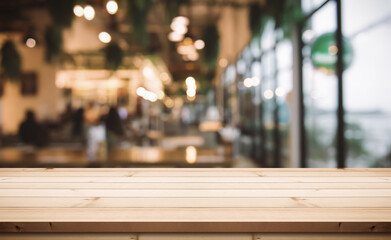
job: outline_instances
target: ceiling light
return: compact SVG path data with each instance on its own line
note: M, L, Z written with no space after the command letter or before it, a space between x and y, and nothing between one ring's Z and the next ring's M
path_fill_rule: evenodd
M84 13L83 7L82 7L79 5L75 5L73 9L74 14L78 17L81 17L85 14Z
M179 34L183 34L182 35L187 33L188 29L186 25L183 25L176 22L172 22L170 26L173 31Z
M187 26L189 23L189 19L186 17L182 16L178 16L178 17L173 18L172 22L174 23L174 22L179 24Z
M137 88L136 93L137 95L142 97L145 96L146 92L146 89L142 87L138 87L140 88Z
M243 83L246 88L248 88L252 87L252 79L251 78L248 78L244 79Z
M30 48L34 48L36 45L36 40L34 38L28 37L30 38L27 38L26 42L26 46Z
M106 7L108 13L112 15L115 15L113 14L117 13L118 9L118 5L116 1L111 0L107 2Z
M84 16L87 20L91 20L94 19L95 15L95 11L94 9L91 5L87 5L84 9Z
M195 87L196 85L196 83L194 77L190 77L192 76L188 77L187 77L185 81L188 88L189 87Z
M178 42L183 40L184 36L181 34L176 33L178 32L172 32L168 34L168 39L173 42Z
M109 33L105 32L101 32L100 34L99 32L99 40L104 43L109 43L111 40L111 35Z
M196 40L194 43L195 48L198 50L200 50L204 48L205 46L205 44L203 40Z

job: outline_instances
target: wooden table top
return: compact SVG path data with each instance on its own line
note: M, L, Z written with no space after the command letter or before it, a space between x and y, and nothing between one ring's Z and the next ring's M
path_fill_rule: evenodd
M102 168L90 169L76 169L0 168L0 232L391 232L391 169L214 169L210 168L200 169L131 169L106 169Z

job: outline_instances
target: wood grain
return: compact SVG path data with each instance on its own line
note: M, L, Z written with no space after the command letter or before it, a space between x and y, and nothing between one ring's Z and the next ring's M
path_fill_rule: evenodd
M391 232L391 169L128 169L4 169L0 170L0 232L119 232L261 232L305 232L366 233L370 232L387 233ZM269 235L262 235L262 239L268 239ZM288 235L280 235L282 240ZM377 235L380 240L383 235Z

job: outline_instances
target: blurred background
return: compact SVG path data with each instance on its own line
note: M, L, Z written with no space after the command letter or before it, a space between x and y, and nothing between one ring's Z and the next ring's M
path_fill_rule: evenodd
M55 0L15 0L0 2L0 167L352 167L391 167L391 71L390 67L391 41L391 1L387 0Z

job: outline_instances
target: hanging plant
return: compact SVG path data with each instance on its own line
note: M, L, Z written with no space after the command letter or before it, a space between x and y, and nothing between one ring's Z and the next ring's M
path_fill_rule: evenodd
M205 47L202 51L205 63L209 69L213 69L215 67L217 60L219 52L219 34L215 25L209 25L204 31L202 35L202 39L203 39L205 43Z
M266 24L269 20L273 20L275 24L275 29L281 29L283 32L283 38L287 38L290 37L293 27L296 23L302 19L303 15L301 8L300 0L268 0L262 5L255 3L251 4L250 7L249 22L253 37L262 35L264 28Z
M250 28L253 37L259 36L262 35L265 26L267 22L269 17L262 6L257 3L252 3L250 6L249 20Z
M291 35L294 25L296 24L304 18L304 14L301 7L301 1L299 0L289 0L291 1L286 1L284 12L281 23L281 30L282 28L284 34L284 38L289 38Z
M104 48L104 50L106 62L107 67L112 70L116 70L121 66L123 57L123 51L117 43L113 42Z
M20 79L19 78L21 73L21 58L16 48L14 43L10 40L7 40L3 45L1 51L1 67L4 74L7 77L12 81L16 81Z
M45 33L46 51L46 61L48 62L52 62L55 56L58 56L62 51L62 41L63 43L62 36L62 29L53 25L52 25L47 28Z
M49 0L48 2L47 0L48 8L49 12L52 18L55 25L62 27L70 27L74 16L73 12L73 8L75 4L75 0L58 0L52 1L54 0Z
M152 0L127 0L127 7L128 15L130 23L133 28L133 31L132 36L133 40L144 47L147 47L149 44L149 38L147 30L147 22L148 14L152 4Z

